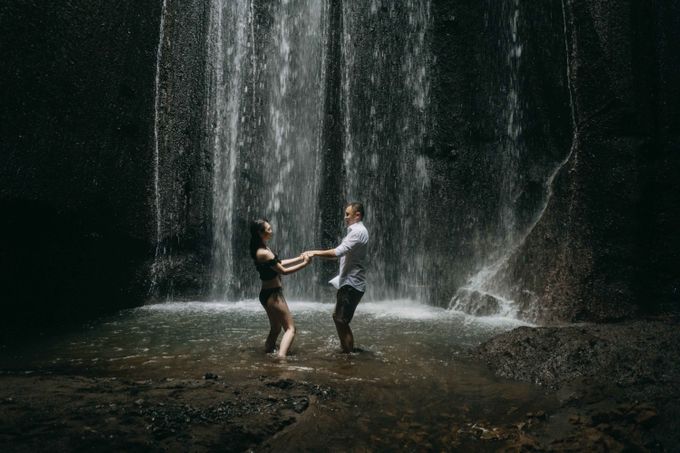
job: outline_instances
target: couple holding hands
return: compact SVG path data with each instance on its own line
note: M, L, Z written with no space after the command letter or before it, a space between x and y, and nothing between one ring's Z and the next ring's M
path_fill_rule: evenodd
M266 311L270 325L270 331L265 343L266 353L274 352L279 332L284 331L278 351L278 357L285 357L295 336L295 327L293 319L282 292L281 275L291 274L307 266L313 257L330 258L340 258L339 274L330 281L337 289L337 299L333 317L343 353L351 353L354 349L354 341L352 331L349 325L355 310L365 291L366 286L365 269L366 254L369 235L363 223L365 213L363 205L357 202L351 202L345 208L344 218L348 231L340 245L332 249L307 251L295 258L280 260L277 255L268 248L267 243L272 237L273 231L269 222L265 219L259 219L251 223L250 253L262 281L262 287L258 298Z

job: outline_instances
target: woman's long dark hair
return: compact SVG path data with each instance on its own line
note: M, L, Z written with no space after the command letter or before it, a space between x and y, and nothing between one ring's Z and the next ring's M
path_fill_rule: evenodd
M265 248L265 245L262 239L261 234L265 232L265 224L270 222L266 218L262 218L251 222L250 227L250 232L251 236L249 249L251 257L254 259L256 258L256 253L259 248Z

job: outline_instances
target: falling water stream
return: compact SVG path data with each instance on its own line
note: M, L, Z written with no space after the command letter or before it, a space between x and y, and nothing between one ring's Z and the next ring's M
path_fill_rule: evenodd
M524 124L524 111L526 107L522 97L522 79L521 66L524 45L522 41L520 16L523 12L520 0L510 0L498 3L500 10L498 26L503 32L504 39L498 41L504 53L508 79L503 91L507 93L502 117L505 125L498 151L502 172L498 195L499 203L499 235L494 250L486 264L473 274L465 285L458 289L449 304L450 309L480 316L503 316L513 318L519 317L518 307L513 298L520 292L524 298L535 299L528 291L514 287L512 280L507 274L507 265L512 256L524 243L545 212L552 195L554 179L571 156L576 139L572 140L571 150L547 173L542 185L543 193L539 203L533 209L528 222L524 224L518 220L523 192L521 166L527 152L526 145L522 135ZM573 132L577 133L574 119L573 102L569 92ZM530 310L520 314L525 319L533 319ZM532 299L531 306L538 302ZM564 33L566 38L566 21Z
M325 1L260 3L251 0L224 1L214 0L211 4L208 44L209 77L208 102L209 145L213 158L213 221L212 298L236 297L242 288L242 277L236 268L248 258L234 249L243 246L242 234L249 220L260 217L268 217L276 232L275 250L283 257L291 256L313 247L316 233L320 138L323 100L323 65ZM292 294L304 293L302 280L288 286ZM308 274L306 281L308 287L312 277Z
M165 18L167 10L167 0L163 0L159 29L159 37L156 55L156 65L154 89L154 174L153 181L155 218L156 222L155 229L155 243L154 260L151 271L151 275L149 289L152 294L156 287L160 273L161 257L165 252L161 244L162 226L161 192L160 189L160 150L161 144L160 129L161 111L160 113L161 89L161 83L160 79L163 48L165 37Z
M207 116L212 141L211 146L214 151L213 192L215 201L213 205L213 267L220 270L213 275L213 292L225 292L228 287L234 284L232 266L233 261L232 252L233 223L232 214L234 209L236 168L239 161L239 156L244 145L243 139L242 120L246 106L243 96L247 91L247 85L243 74L247 57L250 14L250 9L246 2L212 1L210 14L208 60L210 65L209 82L210 92Z
M346 2L333 9L326 0L267 2L255 0L212 0L207 11L204 106L205 148L212 165L212 213L205 219L212 234L206 297L212 300L233 300L251 295L257 288L247 254L248 222L257 217L268 217L274 228L273 249L286 258L321 245L318 238L336 230L319 216L328 190L339 194L339 201L362 201L367 209L366 225L371 233L367 301L404 298L446 306L446 300L432 300L441 270L448 264L433 261L437 223L448 219L432 218L432 205L440 202L430 183L438 162L431 157L433 127L446 119L433 118L431 87L437 64L432 54L433 14L429 0ZM533 155L525 136L527 101L525 46L526 11L521 0L487 2L485 14L493 67L500 67L497 90L491 89L489 103L495 115L495 152L493 168L474 177L492 180L494 212L485 212L483 222L469 233L496 236L474 251L482 258L467 264L470 280L453 295L449 307L472 314L517 317L511 285L500 271L537 222L550 197L552 181L564 162L530 163ZM325 284L314 271L305 271L286 281L287 294L296 298L310 298ZM156 187L157 240L152 286L163 277L160 267L174 256L163 257L165 250L160 187ZM324 126L330 121L341 126L339 161L323 138ZM161 80L157 74L155 127L156 161L161 149ZM339 28L339 52L328 55L331 34L330 23ZM339 111L325 111L326 97L338 96ZM162 19L157 59L158 72L165 46ZM342 236L342 207L337 205L336 243ZM339 91L329 91L328 67L339 80ZM450 221L465 221L466 213L453 212ZM527 172L541 175L542 181L528 181ZM340 176L329 184L328 170ZM156 168L155 186L161 179Z
M423 153L429 128L431 54L428 40L432 21L429 1L410 0L401 2L343 2L343 54L342 95L345 109L344 154L344 169L347 176L344 191L346 200L361 200L367 206L367 223L372 230L370 281L367 297L374 299L389 297L404 297L426 301L429 278L425 270L425 225L429 224L425 200L429 184L430 163Z

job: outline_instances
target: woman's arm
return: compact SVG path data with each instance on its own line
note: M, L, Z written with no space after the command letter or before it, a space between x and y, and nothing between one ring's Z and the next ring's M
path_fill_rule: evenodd
M310 262L310 258L304 256L299 264L288 267L284 267L283 262L279 262L272 268L277 272L282 275L288 275L293 273L307 266ZM293 262L299 261L296 258ZM285 261L291 261L290 259Z
M294 258L287 259L283 260L281 260L281 264L285 267L296 263L304 260L304 258L302 254L300 254L300 255Z
M272 268L281 275L287 275L295 272L305 267L309 264L310 258L306 256L301 256L301 263L294 266L288 267L284 267L284 261L277 262ZM259 249L256 254L257 261L262 262L270 261L276 257L271 251L264 249ZM285 260L285 264L289 264L290 261L295 262L300 261L300 259L297 258L293 259Z

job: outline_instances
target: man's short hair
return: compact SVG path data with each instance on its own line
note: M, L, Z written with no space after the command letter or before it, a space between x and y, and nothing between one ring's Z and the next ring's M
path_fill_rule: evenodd
M351 207L354 212L358 212L362 215L361 216L362 221L365 217L365 210L363 204L359 202L351 202L347 204L347 207Z

